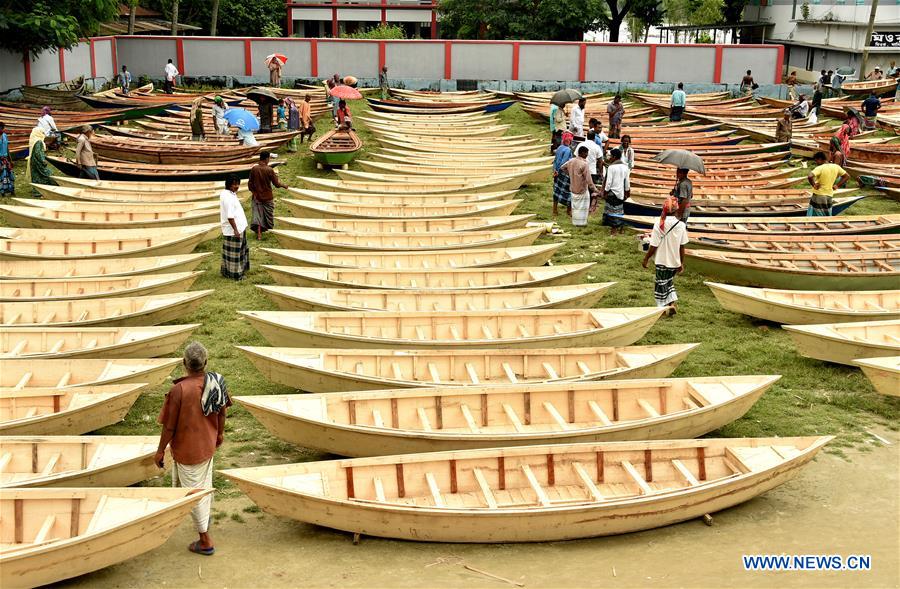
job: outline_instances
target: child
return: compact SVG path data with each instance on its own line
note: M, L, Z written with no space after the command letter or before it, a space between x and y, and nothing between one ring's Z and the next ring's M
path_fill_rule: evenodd
M284 100L279 100L276 112L277 116L277 125L279 129L284 130L287 128L286 112Z
M674 284L675 275L683 272L684 247L688 242L688 234L686 224L676 216L668 216L678 211L678 199L669 196L664 203L662 213L659 222L654 224L650 239L649 247L642 262L642 267L647 268L651 256L655 256L655 270L656 274L654 294L657 306L662 307L668 307L667 315L674 315L676 311L675 303L678 299Z

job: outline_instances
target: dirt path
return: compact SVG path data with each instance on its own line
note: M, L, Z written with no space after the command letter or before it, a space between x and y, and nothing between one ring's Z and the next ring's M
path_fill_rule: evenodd
M900 509L900 446L896 432L885 435L894 445L853 453L850 461L822 454L799 478L755 500L716 515L713 528L696 521L630 535L589 540L525 545L440 545L364 538L359 546L351 545L350 535L257 513L242 512L251 503L245 498L217 502L217 509L240 514L245 523L224 519L212 529L220 552L209 558L189 554L184 549L193 536L187 521L163 547L146 555L68 583L70 587L326 587L513 587L462 568L458 562L535 587L900 587ZM871 572L744 572L741 554L792 554L872 554Z

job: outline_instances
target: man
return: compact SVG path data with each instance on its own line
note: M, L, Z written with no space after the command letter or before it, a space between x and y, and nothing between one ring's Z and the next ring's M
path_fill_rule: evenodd
M209 489L213 488L213 457L216 450L223 443L226 410L231 404L224 378L215 372L206 372L208 352L199 342L191 342L185 349L182 362L187 375L176 380L166 396L158 420L162 427L158 449L155 456L156 465L164 469L165 449L170 445L174 462L173 475L173 485L184 488ZM212 497L207 495L191 509L191 515L200 538L188 546L189 551L203 555L212 555L216 551L208 531Z
M601 149L600 157L601 163L605 158L607 145L609 138L607 134L603 132L603 125L601 120L597 119L591 119L590 126L594 133L594 141Z
M607 168L605 181L602 194L605 201L602 224L610 227L610 236L615 235L624 231L624 223L621 217L624 213L624 203L630 196L630 169L621 159L622 152L617 147L610 151L611 164Z
M882 105L874 90L873 90L867 98L862 103L862 107L865 117L865 128L868 130L874 130L876 127L877 114Z
M788 89L789 97L790 100L796 100L797 98L796 86L798 82L797 75L797 71L791 71L787 77L785 83Z
M611 102L608 103L607 110L609 125L609 137L614 138L619 138L621 133L621 125L625 112L624 106L621 101L621 95L616 94Z
M900 68L897 67L895 60L891 60L889 68L887 72L887 77L895 78L900 77Z
M94 132L93 128L89 125L84 125L77 139L77 143L75 151L75 160L80 172L78 177L99 180L97 165L90 140Z
M180 74L172 59L169 59L164 69L165 80L164 87L164 91L169 94L173 94L174 90L176 77Z
M121 72L118 77L118 84L121 90L124 95L129 95L130 85L132 81L132 77L130 73L125 65L122 65Z
M259 158L259 163L250 169L248 186L252 196L251 204L252 208L251 230L255 231L259 240L262 233L274 228L274 202L273 185L280 188L287 188L287 185L281 182L275 170L269 165L270 155L269 151L261 151Z
M224 100L221 96L215 96L214 103L212 109L212 114L215 131L217 135L228 135L228 123L224 116L226 111L226 106Z
M655 269L654 297L658 307L667 307L666 314L670 316L676 314L676 304L678 297L674 283L675 276L684 272L684 252L685 246L689 241L688 232L686 226L681 220L667 216L677 210L678 204L674 198L670 197L663 203L662 211L659 223L654 223L647 251L642 262L642 267L647 268L650 258L654 257Z
M748 69L742 79L740 86L740 91L745 94L749 95L752 94L753 88L755 84L752 74L752 71Z
M813 190L806 216L831 216L834 190L844 185L850 178L849 174L842 168L835 164L827 162L827 156L822 152L817 152L813 157L816 166L810 173L807 178Z
M305 136L311 141L313 134L317 131L312 121L311 110L311 96L307 93L299 107L300 131L300 143L302 144Z
M686 95L683 89L683 83L679 82L676 90L671 94L670 109L671 109L670 116L670 121L681 121L686 105Z
M569 131L576 137L584 137L584 125L585 117L586 99L582 97L577 101L577 105L573 108L570 117L570 122Z
M875 80L879 80L883 79L883 74L880 67L876 66L873 71L866 76L865 80L870 81Z
M810 104L805 94L801 94L797 103L790 107L791 114L793 119L803 119L808 116L810 108Z
M790 142L792 137L792 123L791 110L785 109L783 113L783 117L777 121L776 126L775 141L779 143Z
M586 226L592 196L599 191L593 182L587 160L589 149L586 144L581 144L576 151L577 156L571 159L561 166L560 170L568 175L570 180L571 212L573 225L580 227Z
M822 92L825 90L826 85L830 85L830 77L825 69L820 70L820 75L816 82L814 90Z
M334 89L343 84L342 80L336 72L332 78L327 81L328 91L327 101L332 107L332 118L337 122L338 108L338 100L333 97L332 92Z
M229 175L225 182L225 188L220 194L220 221L223 238L222 260L220 272L223 277L239 281L243 279L244 275L250 269L249 250L245 235L247 224L246 216L236 193L240 185L240 180L235 175Z
M676 173L677 180L674 189L670 192L670 196L674 196L678 201L678 210L676 216L684 222L687 223L690 213L690 206L693 194L693 186L692 182L688 177L689 169L679 168Z
M549 123L551 135L551 153L554 153L560 144L563 132L566 131L566 121L564 109L557 104L551 103L549 113Z
M601 146L597 144L595 132L592 130L587 133L587 139L576 147L575 152L576 154L582 146L588 148L588 154L586 158L589 168L592 180L596 185L600 180L600 172L602 172L603 150ZM598 161L600 164L598 167Z
M387 75L388 69L387 65L384 65L380 73L378 78L380 91L382 100L386 100L390 97L389 84Z

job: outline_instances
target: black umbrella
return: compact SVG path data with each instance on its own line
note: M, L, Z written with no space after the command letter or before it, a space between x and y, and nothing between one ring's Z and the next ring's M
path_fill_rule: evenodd
M550 100L551 104L555 104L559 106L563 106L581 99L583 96L580 91L573 89L565 89L555 92Z
M692 152L685 150L663 150L651 159L657 162L674 166L678 168L692 170L701 174L705 174L705 167L702 159Z

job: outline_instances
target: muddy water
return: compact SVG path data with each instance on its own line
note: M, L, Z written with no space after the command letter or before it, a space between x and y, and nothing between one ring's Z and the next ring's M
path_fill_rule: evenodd
M69 582L70 587L466 587L508 588L512 585L463 568L462 564L532 587L900 587L900 446L896 432L886 435L894 444L865 452L850 452L850 461L823 454L795 480L755 500L715 515L712 528L696 521L629 535L578 541L523 545L439 545L364 538L359 546L352 546L349 535L295 522L240 511L251 503L245 498L218 503L217 508L231 513L240 512L247 523L224 520L212 529L219 552L211 558L189 554L184 548L195 537L187 521L163 547L136 559ZM741 554L872 554L871 572L748 572L743 569Z

